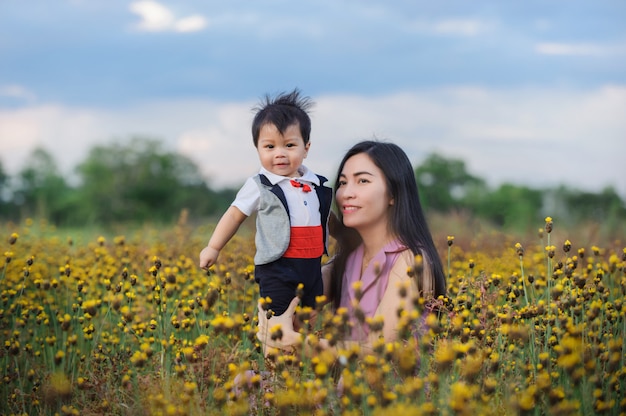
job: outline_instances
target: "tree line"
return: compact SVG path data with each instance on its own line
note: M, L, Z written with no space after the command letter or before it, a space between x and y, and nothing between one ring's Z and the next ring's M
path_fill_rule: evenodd
M238 189L213 189L202 175L198 166L186 156L165 150L160 140L137 137L124 144L118 143L95 146L89 152L85 160L76 166L71 180L63 176L51 154L42 148L34 150L21 170L14 177L6 174L0 162L0 220L18 222L28 218L45 219L58 226L110 225L149 222L159 224L174 223L184 209L191 218L206 219L221 215L233 199ZM449 213L462 212L506 228L527 229L541 222L546 215L558 215L560 220L571 224L593 222L618 225L626 222L626 205L612 186L597 193L578 190L563 185L556 188L537 189L522 185L505 183L494 189L488 187L485 180L470 173L462 160L447 158L438 154L430 154L415 170L421 200L427 212Z
M175 222L184 208L189 214L205 218L224 210L234 198L236 191L231 189L215 190L208 186L197 165L185 156L165 150L161 142L154 139L138 137L125 144L117 143L92 147L85 160L76 166L71 180L62 175L50 153L41 148L34 150L23 167L15 177L8 177L0 165L0 193L3 197L0 203L0 220L20 221L29 218L46 219L57 226L113 225L144 222L167 224Z

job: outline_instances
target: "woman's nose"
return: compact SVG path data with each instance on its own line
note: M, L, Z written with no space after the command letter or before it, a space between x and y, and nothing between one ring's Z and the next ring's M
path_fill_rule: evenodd
M346 183L347 184L342 185L341 189L340 190L341 194L340 197L343 198L349 199L354 197L354 189L351 185Z

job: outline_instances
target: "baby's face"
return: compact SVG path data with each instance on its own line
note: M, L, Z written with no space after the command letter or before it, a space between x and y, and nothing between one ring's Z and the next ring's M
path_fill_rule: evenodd
M277 175L288 177L299 177L300 173L298 171L307 155L310 143L305 144L300 132L298 123L290 125L282 135L274 124L268 124L262 126L260 130L257 149L262 166L267 170Z

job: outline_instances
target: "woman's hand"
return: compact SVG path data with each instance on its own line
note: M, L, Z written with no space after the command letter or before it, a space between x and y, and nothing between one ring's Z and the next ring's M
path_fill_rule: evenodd
M264 354L267 353L268 348L289 349L301 345L303 338L302 334L294 330L293 318L297 307L300 301L299 297L295 297L291 302L288 308L283 314L267 318L267 312L261 308L260 301L258 305L258 318L257 339L262 343Z

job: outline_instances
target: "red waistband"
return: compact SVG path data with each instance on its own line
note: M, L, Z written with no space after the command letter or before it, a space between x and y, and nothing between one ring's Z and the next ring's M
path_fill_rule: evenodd
M291 232L290 243L283 257L292 258L314 258L321 257L324 251L323 234L323 230L321 225L317 226L309 226L291 227Z

